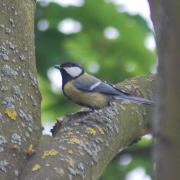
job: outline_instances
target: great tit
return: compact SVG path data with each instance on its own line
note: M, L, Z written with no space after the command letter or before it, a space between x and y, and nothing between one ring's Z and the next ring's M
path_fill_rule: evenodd
M61 73L62 79L62 87L64 95L74 102L80 105L88 107L92 109L97 109L102 108L109 105L113 100L129 100L136 103L149 104L150 104L154 103L150 100L148 100L143 98L132 96L131 96L127 93L115 87L114 86L102 81L99 79L85 72L85 71L80 65L73 63L64 63L60 65L55 65L55 68L59 69Z

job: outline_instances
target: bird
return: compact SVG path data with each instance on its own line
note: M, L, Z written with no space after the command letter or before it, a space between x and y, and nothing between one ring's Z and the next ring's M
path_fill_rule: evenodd
M111 104L111 102L118 100L128 100L135 103L145 104L149 105L153 104L153 101L144 98L133 96L132 96L128 93L114 86L99 79L94 76L89 74L85 71L83 67L78 64L70 62L66 62L58 65L53 66L56 68L61 71L60 72L62 77L62 86L63 94L69 99L79 105L87 107L91 109L100 109L105 107Z

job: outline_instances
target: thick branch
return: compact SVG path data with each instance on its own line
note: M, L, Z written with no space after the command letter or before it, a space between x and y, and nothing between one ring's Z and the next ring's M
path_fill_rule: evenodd
M37 180L46 178L53 180L59 179L63 180L72 179L87 179L85 180L94 179L92 180L98 179L104 169L113 157L135 140L145 134L148 128L148 123L150 120L150 113L153 107L146 105L129 103L129 102L117 102L108 107L97 111L89 112L80 112L68 117L63 118L63 121L55 137L46 136L42 137L40 146L35 155L29 162L21 178L24 180L31 180L29 179ZM128 89L136 95L140 95L148 98L152 98L152 90L154 82L154 77L150 76L149 77L135 78L124 82L120 84L121 88Z

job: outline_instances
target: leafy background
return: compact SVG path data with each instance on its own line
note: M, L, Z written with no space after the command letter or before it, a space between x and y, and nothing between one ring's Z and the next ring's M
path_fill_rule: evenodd
M59 117L71 112L77 111L80 107L67 100L63 95L60 87L61 83L60 73L53 69L53 65L71 61L79 63L88 71L98 77L112 83L118 82L130 77L148 74L151 73L155 63L155 55L154 50L147 48L146 41L149 36L152 32L147 23L140 15L133 15L123 11L123 8L105 0L85 0L80 6L63 6L56 3L49 3L46 1L37 2L36 9L35 25L36 41L36 53L38 74L41 93L43 98L42 103L42 120L45 124L55 122L56 117ZM152 164L150 157L151 138L146 136L137 144L132 146L114 158L105 170L100 180L142 180L151 180Z

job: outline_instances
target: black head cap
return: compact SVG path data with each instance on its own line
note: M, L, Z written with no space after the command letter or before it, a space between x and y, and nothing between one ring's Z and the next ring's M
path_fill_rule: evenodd
M71 67L78 67L82 69L83 69L80 65L75 63L67 62L68 63L63 63L59 65L55 65L54 67L58 69L61 69Z
M67 62L69 63L63 63L59 65L55 65L54 67L60 70L62 76L63 84L64 84L70 80L74 79L78 77L84 73L84 69L78 64L74 63Z

